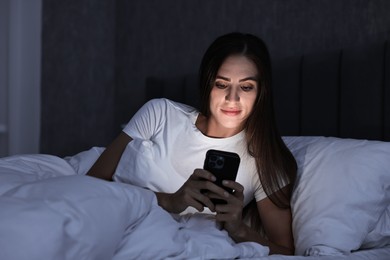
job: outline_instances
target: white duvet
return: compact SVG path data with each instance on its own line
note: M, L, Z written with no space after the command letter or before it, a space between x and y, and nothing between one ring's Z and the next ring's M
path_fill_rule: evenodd
M92 149L64 159L49 155L19 155L0 159L0 260L60 260L64 259L79 260L89 259L93 260L168 259L235 259L290 260L363 260L367 259L384 260L390 259L390 247L361 250L350 254L334 256L294 256L268 255L269 249L258 244L250 242L235 244L225 232L217 227L211 216L202 214L180 216L168 214L158 206L153 192L123 183L108 182L86 176L86 172L102 152L103 148L92 148Z
M256 258L268 255L269 249L256 243L234 243L224 230L220 230L210 215L200 214L178 216L169 214L158 206L153 192L126 184L102 181L92 177L84 176L85 171L96 158L99 151L90 151L65 159L47 155L22 155L0 159L0 260L25 260L96 259L108 260L113 259L213 259Z

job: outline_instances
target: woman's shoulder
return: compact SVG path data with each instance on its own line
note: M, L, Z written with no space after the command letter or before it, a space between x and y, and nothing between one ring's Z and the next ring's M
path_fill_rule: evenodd
M145 106L150 107L154 109L158 109L161 111L176 111L186 113L190 113L197 112L197 109L189 105L175 101L165 98L156 98L150 100L145 103Z

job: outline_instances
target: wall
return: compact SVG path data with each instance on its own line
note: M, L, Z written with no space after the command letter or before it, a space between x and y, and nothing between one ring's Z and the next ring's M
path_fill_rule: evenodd
M299 0L293 1L271 0L241 0L233 1L217 0L211 1L191 0L187 1L173 0L96 1L88 0L79 1L70 0L65 3L43 0L43 15L42 132L41 151L63 155L77 152L95 145L106 145L120 130L120 125L128 121L134 113L145 102L145 79L150 76L169 77L196 73L204 50L216 36L227 32L239 30L257 34L268 44L273 60L281 60L287 57L366 44L372 42L383 41L390 38L390 2L385 0L352 0L332 1L332 5L326 0Z
M0 36L1 37L0 50L1 61L0 62L0 132L0 156L4 156L25 153L38 153L40 144L39 139L40 125L40 92L41 36L41 0L33 0L29 1L17 0L0 0L1 17Z
M221 34L236 30L254 33L263 38L268 45L272 58L276 60L305 53L335 49L356 45L361 45L390 38L390 2L385 0L348 0L336 1L318 0L314 1L304 0L293 1L269 0L250 0L226 1L222 0L208 1L177 1L173 0L161 1L130 1L122 0L117 2L117 47L121 54L117 56L118 74L117 96L120 100L120 110L117 114L123 117L119 120L126 121L143 101L143 87L146 76L163 76L168 77L180 74L196 73L203 53L206 48L214 38Z
M41 133L41 152L63 156L70 155L94 146L105 146L114 136L113 123L115 103L114 97L115 85L115 1L105 0L84 0L52 1L43 1L42 68L42 110Z
M8 76L7 63L8 37L4 37L8 35L9 25L9 11L9 0L0 0L0 57L2 57L0 60L0 157L8 155L8 100L8 85L7 74Z

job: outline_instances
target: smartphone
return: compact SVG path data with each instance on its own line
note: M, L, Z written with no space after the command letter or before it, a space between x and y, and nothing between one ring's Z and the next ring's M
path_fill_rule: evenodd
M238 154L230 152L217 150L207 150L203 168L208 171L212 173L216 178L215 184L223 188L230 193L233 193L233 190L222 185L222 180L230 180L235 181L237 174L240 162L240 158ZM226 201L221 199L210 199L215 204L226 204Z

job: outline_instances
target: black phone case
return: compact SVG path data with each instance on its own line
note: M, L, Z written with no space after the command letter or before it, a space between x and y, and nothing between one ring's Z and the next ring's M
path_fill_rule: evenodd
M208 171L212 173L216 178L215 184L223 188L232 194L233 190L222 185L222 180L230 180L235 181L240 163L240 159L239 155L235 153L217 150L208 150L206 154L206 158L205 159L203 168ZM226 204L226 201L217 199L212 199L213 204Z

